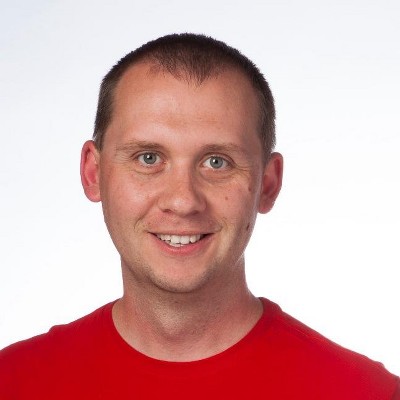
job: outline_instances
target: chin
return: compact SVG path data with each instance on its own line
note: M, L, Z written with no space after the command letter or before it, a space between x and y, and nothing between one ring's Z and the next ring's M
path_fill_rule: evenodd
M210 273L204 273L204 274L193 276L182 276L178 277L176 276L172 277L162 276L153 276L151 280L154 286L160 290L167 293L174 294L186 294L197 293L206 288L210 282L211 278Z

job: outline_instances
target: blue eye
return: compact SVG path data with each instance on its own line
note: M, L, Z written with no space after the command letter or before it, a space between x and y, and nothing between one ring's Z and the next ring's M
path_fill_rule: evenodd
M212 168L213 169L219 169L227 166L227 161L223 158L219 156L211 156L206 160L204 164L208 167Z
M138 157L138 159L142 164L147 165L153 165L159 162L160 160L159 156L155 153L144 153Z

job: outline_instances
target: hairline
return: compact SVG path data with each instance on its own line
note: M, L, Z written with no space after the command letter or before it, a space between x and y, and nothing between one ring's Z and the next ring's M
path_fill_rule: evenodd
M190 73L182 66L178 66L172 70L170 70L164 66L150 53L141 56L130 63L116 79L109 83L109 96L111 100L109 110L110 114L107 125L100 136L96 131L93 138L97 149L100 153L104 143L104 139L108 129L112 122L114 114L115 100L118 87L125 76L136 66L141 64L150 66L147 75L168 74L179 81L185 81L190 85L200 86L206 82L224 73L230 71L239 73L250 85L256 95L258 108L258 113L259 117L257 133L259 138L264 162L269 159L274 147L274 142L267 151L264 144L263 125L263 114L264 108L262 104L265 99L262 92L255 86L249 77L242 68L229 60L225 60L215 67L211 69L210 74L200 79L190 76Z

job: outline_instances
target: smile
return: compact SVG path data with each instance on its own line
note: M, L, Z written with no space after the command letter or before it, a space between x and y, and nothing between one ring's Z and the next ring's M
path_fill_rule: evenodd
M205 236L205 235L200 234L196 235L185 235L161 234L156 234L157 237L169 245L175 247L180 247L188 244L192 244L197 242Z

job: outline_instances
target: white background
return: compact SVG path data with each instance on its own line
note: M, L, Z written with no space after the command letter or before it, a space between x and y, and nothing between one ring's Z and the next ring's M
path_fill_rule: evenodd
M0 247L0 347L44 331L54 324L68 322L119 296L121 292L119 261L103 224L100 205L87 202L80 187L79 162L81 144L91 136L100 80L111 66L126 53L147 41L167 33L188 31L212 35L238 48L258 65L267 77L276 98L278 149L286 158L283 190L271 214L260 217L247 257L249 284L253 291L280 304L283 309L333 340L384 363L390 371L400 374L399 267L400 192L399 188L400 154L400 11L398 0L298 1L195 1L109 1L1 0L0 25L0 111Z

